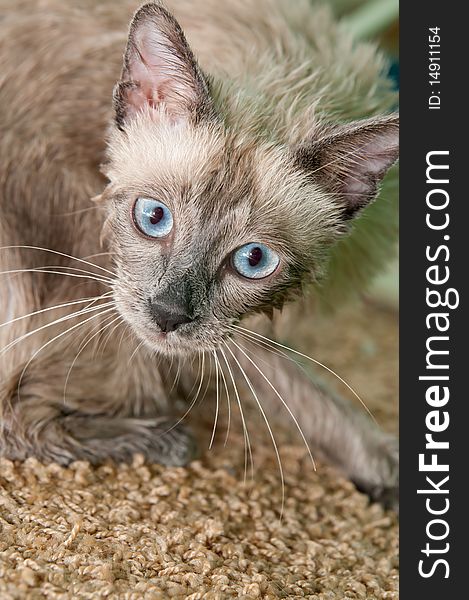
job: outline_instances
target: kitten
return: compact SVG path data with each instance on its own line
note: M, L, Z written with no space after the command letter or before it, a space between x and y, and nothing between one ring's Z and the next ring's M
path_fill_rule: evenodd
M2 412L0 454L17 460L32 455L64 464L74 460L129 460L135 451L166 465L185 465L195 454L193 438L171 412L176 397L189 400L212 356L228 388L242 388L262 401L267 419L286 398L290 415L300 423L306 440L374 498L395 506L398 498L397 444L354 408L327 393L276 351L283 347L266 342L262 315L272 318L283 306L292 329L310 326L296 317L288 302L301 296L308 284L318 291L345 278L343 289L362 283L393 233L394 207L381 196L367 219L360 219L361 211L376 197L381 180L398 157L398 117L393 114L362 119L363 115L388 111L396 100L381 73L383 64L371 46L354 43L331 19L328 11L305 0L238 0L221 5L213 0L181 0L168 3L178 20L160 3L148 3L137 11L131 23L120 77L119 56L125 44L124 25L134 3L74 1L73 8L58 0L20 0L13 8L2 0L0 119L1 193L0 262L2 269L0 321L0 404ZM244 349L243 340L256 342L255 357ZM267 379L258 368L264 359L272 366ZM175 381L173 359L184 359ZM191 365L195 355L203 356L199 370Z

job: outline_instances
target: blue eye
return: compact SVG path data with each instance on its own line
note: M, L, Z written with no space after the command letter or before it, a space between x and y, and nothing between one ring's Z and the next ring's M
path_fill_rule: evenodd
M173 220L172 213L166 205L159 201L149 198L140 197L136 201L133 210L133 218L135 224L141 232L147 236L155 238L161 238L167 236L171 231L173 227Z
M244 277L252 279L261 279L267 277L275 271L280 261L279 256L273 251L263 244L257 243L250 243L241 247L234 252L232 259L234 268Z

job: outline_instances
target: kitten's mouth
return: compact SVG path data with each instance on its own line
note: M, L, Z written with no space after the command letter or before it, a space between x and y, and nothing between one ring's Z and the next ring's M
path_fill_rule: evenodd
M181 330L166 332L150 327L147 328L134 325L134 329L138 336L150 349L159 353L171 355L180 354L186 355L193 354L198 350L208 350L213 348L200 343L200 340L194 340L193 336Z

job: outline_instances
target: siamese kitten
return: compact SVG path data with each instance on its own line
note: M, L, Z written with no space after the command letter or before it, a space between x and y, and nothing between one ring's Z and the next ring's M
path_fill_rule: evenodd
M137 6L124 1L0 0L2 16L0 23L0 246L0 359L1 455L17 460L33 455L46 462L129 460L135 451L166 465L185 465L195 454L193 438L174 414L175 403L184 399L189 405L209 376L208 363L217 363L217 377L211 373L210 394L224 384L232 399L256 399L265 418L282 410L300 426L306 441L374 498L395 506L398 486L397 445L358 410L329 395L284 356L278 341L267 342L265 324L283 308L291 329L315 326L299 317L290 301L302 296L308 285L320 292L340 280L342 293L361 283L378 264L394 233L394 207L383 195L372 212L361 212L377 195L381 181L398 156L398 116L387 114L396 101L382 73L383 63L372 46L354 43L324 9L307 0L183 0L146 4L135 13L126 42L126 23ZM268 378L261 367L264 361L270 365Z

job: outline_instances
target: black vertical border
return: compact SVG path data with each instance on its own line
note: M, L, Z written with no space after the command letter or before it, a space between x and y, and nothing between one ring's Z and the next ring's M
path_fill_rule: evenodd
M469 174L468 124L469 106L467 59L468 55L469 25L463 14L465 7L464 3L436 1L414 2L407 0L400 3L401 124L400 181L400 297L400 416L401 493L400 498L400 547L401 567L400 596L401 600L464 598L467 593L469 526L469 471L467 459L469 455L469 335L467 304L469 269L469 222L468 217L469 191L465 181ZM449 262L440 260L438 264L450 267L450 279L446 287L456 288L460 296L459 308L448 311L451 324L448 333L450 355L442 360L450 363L449 376L450 399L444 410L449 411L450 425L446 432L441 433L439 439L449 441L450 449L439 452L439 462L449 463L448 495L440 495L440 507L444 504L442 498L447 497L451 506L443 517L450 527L448 537L440 542L428 540L425 527L432 517L425 508L426 496L417 494L417 489L426 488L425 474L418 471L418 454L424 452L426 428L425 417L430 408L426 403L425 392L429 383L417 379L425 372L426 356L425 342L430 334L425 323L426 314L433 311L426 306L426 270L429 264L425 256L426 246L436 247L445 242L450 250ZM431 231L426 225L426 195L430 188L426 181L426 153L433 150L449 150L449 185L444 187L450 194L448 231L443 232ZM429 27L439 27L441 36L441 109L428 110L428 99L430 95L428 42ZM450 577L445 578L446 568L440 564L431 577L424 578L418 573L419 561L425 559L426 571L438 557L448 560ZM426 557L422 552L427 542L441 550L449 542L449 552ZM434 480L439 482L445 474L435 473ZM445 234L451 236L448 241L441 240Z

